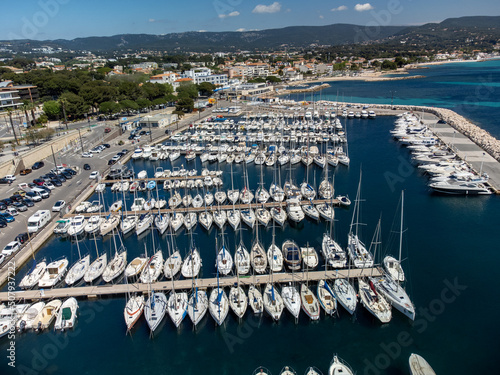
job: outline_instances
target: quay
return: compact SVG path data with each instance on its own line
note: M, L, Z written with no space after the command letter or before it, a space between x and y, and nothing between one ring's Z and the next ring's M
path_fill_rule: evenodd
M108 295L121 295L129 293L141 293L145 294L152 290L158 291L181 290L190 290L194 286L204 290L217 287L230 287L238 283L243 286L266 284L272 282L278 284L292 282L296 282L317 281L322 279L333 280L339 278L358 278L368 276L380 276L384 274L380 267L372 267L374 268L350 269L344 269L321 271L306 271L289 273L285 272L271 274L247 276L234 276L214 278L190 279L186 279L174 281L162 281L149 284L138 283L128 284L112 284L65 288L56 288L41 290L15 291L15 300L28 301L46 299L74 297L79 298L95 298ZM0 294L0 302L8 301L10 293L6 291Z
M158 213L158 211L163 214L168 213L170 214L174 212L183 213L193 212L197 213L206 211L211 212L222 210L226 211L234 209L237 210L245 210L249 208L256 209L258 208L287 207L287 201L280 202L276 202L259 203L235 204L216 205L196 207L178 207L174 209L164 209L140 210L134 211L130 210L126 211L131 214L137 214ZM297 203L302 206L312 203L314 205L330 203L335 206L340 206L340 201L337 199L319 199L311 201L303 200L299 200ZM67 218L79 215L87 217L94 216L101 216L105 217L113 213L111 212L96 212L94 213L69 213L63 216Z

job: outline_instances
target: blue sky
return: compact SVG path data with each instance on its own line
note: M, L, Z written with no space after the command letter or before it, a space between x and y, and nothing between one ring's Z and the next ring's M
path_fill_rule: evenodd
M337 1L315 0L210 0L206 1L194 0L162 0L23 0L21 1L5 1L2 5L2 21L0 25L0 40L25 38L42 40L63 38L68 39L91 36L107 36L126 33L137 33L160 34L189 31L237 31L276 28L297 25L326 25L336 23L348 23L373 26L380 25L412 25L441 21L447 18L471 15L500 15L500 0L453 1L449 0L362 0L358 1L346 0Z

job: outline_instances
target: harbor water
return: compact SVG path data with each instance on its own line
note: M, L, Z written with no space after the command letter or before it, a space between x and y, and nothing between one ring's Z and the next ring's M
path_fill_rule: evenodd
M416 319L413 323L394 309L391 323L381 325L359 304L353 317L339 306L339 317L322 317L318 322L311 322L303 312L297 324L286 310L277 324L268 315L254 316L249 310L240 322L231 311L223 326L218 327L208 313L195 331L187 316L177 330L167 315L152 338L143 317L128 336L123 317L125 297L118 297L79 301L80 309L76 327L73 331L17 334L15 341L15 368L9 366L7 356L11 342L5 337L0 340L0 366L2 374L149 374L250 374L259 366L265 366L275 375L285 366L290 366L300 375L310 366L317 366L325 375L334 352L348 362L358 374L409 374L408 358L411 353L421 354L439 374L496 373L493 360L499 349L495 315L500 306L496 290L500 287L495 268L499 261L497 224L500 202L496 196L451 197L432 194L427 186L425 177L411 165L408 151L389 136L395 117L379 117L373 120L359 119L346 120L346 126L351 162L349 167L340 166L330 173L335 173L335 193L355 197L361 168L363 173L362 182L361 239L369 246L378 218L382 218L382 252L397 256L399 223L398 208L401 190L405 190L405 226L403 250L403 264L408 280L406 288L416 307ZM437 78L451 81L451 72L462 77L462 83L472 76L488 76L492 64L498 78L500 63L485 63L482 73L476 71L481 64L458 64L435 67L417 73L432 75L432 79L366 83L343 82L346 101L351 95L361 102L387 101L387 95L377 99L374 93L386 92L387 85L394 85L400 98L406 91L414 93L397 104L442 105L457 110L467 94L455 85L447 84L448 95L441 95L443 89ZM286 239L294 239L300 246L311 245L319 251L323 234L330 226L324 221L314 222L306 218L298 225L275 229L278 247ZM207 233L198 223L192 237L203 258L203 277L215 276L215 239L221 235L214 227ZM139 237L134 234L125 236L123 243L127 248L129 261L154 246L160 245L167 256L167 236L159 237L149 231ZM36 256L54 260L64 255L73 263L78 257L77 243L53 236ZM498 136L498 95L494 95L491 105L481 105L481 110L462 114ZM346 246L352 209L337 208L334 228L335 237L342 246ZM112 252L113 242L110 236L103 239L86 238L79 242L80 251L95 258L96 250ZM131 161L130 165L136 172L145 169L151 177L156 166L171 167L170 162ZM249 186L255 191L260 180L260 166L248 166ZM191 239L183 229L175 238L177 247L185 256ZM239 236L226 224L225 241L233 253ZM272 228L259 228L259 236L266 250L271 242ZM296 183L301 183L306 177L306 169L300 164L291 172ZM244 185L242 165L234 166L233 181L240 188ZM313 165L309 171L309 182L319 184L323 171ZM275 175L273 168L264 167L264 183L268 189ZM229 168L222 163L224 189L230 189L231 177ZM435 86L435 93L423 88L420 97L410 88L416 84ZM243 240L249 249L256 232L243 230ZM194 168L194 162L187 163L182 157L173 163L176 167ZM107 191L105 198L108 205L122 196ZM280 171L282 184L290 175L289 167L282 167ZM16 275L19 282L28 269L26 265ZM129 205L133 196L126 192ZM202 170L198 158L195 167ZM159 195L168 195L160 189Z

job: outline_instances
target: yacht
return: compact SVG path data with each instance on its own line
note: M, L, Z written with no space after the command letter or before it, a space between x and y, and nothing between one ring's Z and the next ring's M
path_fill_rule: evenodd
M282 298L279 292L276 288L272 283L268 283L264 289L263 298L263 302L264 308L269 315L271 316L274 321L278 321L280 318L284 307L284 303Z
M262 314L262 313L264 309L263 302L263 298L261 292L253 284L249 286L248 296L249 300L249 304L255 314Z
M144 309L145 302L144 297L141 293L141 295L135 295L130 297L127 302L124 311L124 317L127 328L127 332L131 330L135 324L142 314Z
M390 305L383 296L376 292L374 285L371 281L368 282L362 278L358 279L359 289L359 293L360 299L364 307L373 315L383 323L387 323L392 319L391 307Z
M169 256L165 262L164 267L164 274L167 279L171 279L175 278L178 273L180 272L182 265L182 258L179 251L177 250L176 250Z
M298 246L294 241L290 240L286 240L282 245L282 252L284 261L288 268L292 270L300 270L302 260L301 256L301 252Z
M301 303L300 294L296 287L290 283L282 287L281 295L285 306L295 319L298 319L300 313L301 307Z
M209 301L209 310L211 315L218 325L222 325L228 313L229 309L229 302L227 296L223 288L218 287L211 290Z
M69 298L65 300L62 304L54 326L55 330L59 330L63 331L66 329L73 328L75 324L77 311L78 309L78 304L77 300L73 297L69 297Z
M83 233L85 228L86 222L86 218L82 215L78 215L73 217L72 216L70 226L67 230L67 234L70 236L77 236Z
M167 310L172 321L176 327L179 327L182 321L186 315L188 307L188 297L186 292L180 292L172 291L169 296L167 306Z
M65 258L49 263L46 268L45 272L40 279L38 283L39 288L50 288L56 285L60 281L61 281L65 274L67 270L68 264L68 260Z
M328 375L354 375L354 372L347 363L346 363L336 355L335 354L330 364Z
M161 250L158 250L150 259L142 271L140 278L140 281L145 284L155 282L159 277L162 271L163 267L163 256Z
M350 283L348 279L344 278L337 278L334 282L332 290L337 300L351 315L355 312L357 304L357 296L356 292L354 288Z
M437 375L429 364L424 358L417 354L412 353L409 358L409 364L411 375Z
M328 283L324 280L319 280L317 287L317 294L318 300L321 306L324 310L327 315L333 315L337 310L337 302L334 294Z

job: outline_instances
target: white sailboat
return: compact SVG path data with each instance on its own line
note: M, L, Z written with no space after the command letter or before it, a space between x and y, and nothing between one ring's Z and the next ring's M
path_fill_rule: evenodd
M191 232L190 233L191 241L190 247L190 251L186 257L182 265L181 269L181 273L184 278L188 278L197 277L200 271L202 265L202 261L199 253L197 249L194 244Z
M359 290L359 294L361 302L366 309L373 315L383 323L387 323L392 319L391 307L389 303L388 303L383 296L376 292L375 288L372 283L360 278L358 280Z
M325 313L329 315L334 315L337 310L337 302L334 294L328 283L324 280L319 280L317 287L317 292L318 300Z
M335 354L330 364L328 375L354 375L354 371L352 370L348 364L343 361L336 355Z
M233 265L233 259L229 250L225 247L224 231L222 230L221 234L222 244L220 249L217 255L216 262L216 266L219 272L223 275L228 275L232 271Z
M399 247L399 256L398 260L391 256L386 256L383 260L383 264L386 271L391 277L394 281L401 282L405 282L405 277L404 272L401 266L402 239L403 233L403 221L404 199L404 191L402 191L401 196L401 211L400 224Z
M296 286L290 283L282 287L281 295L283 299L284 304L287 309L292 315L296 320L300 316L301 304L300 294Z
M311 320L319 320L320 310L318 300L312 292L304 282L300 288L300 295L302 307L303 311L309 316Z
M351 315L355 312L357 304L357 296L356 292L354 288L348 279L342 278L337 278L334 282L332 290L337 300Z
M133 295L129 296L128 300L124 309L124 318L127 328L127 333L131 330L142 314L143 312L145 303L143 295Z
M200 290L196 287L195 287L189 299L188 304L188 314L195 328L197 325L205 315L208 308L208 299L207 294L204 290Z
M167 309L167 299L164 293L152 290L149 294L148 300L144 304L144 316L149 327L152 334L156 330L163 319L166 313Z
M248 299L242 287L238 285L236 286L232 286L229 293L229 303L231 308L236 315L241 319L244 315L247 309L248 303Z
M115 249L115 254L114 256L107 265L103 272L103 278L104 282L108 283L115 279L124 272L127 265L127 251L121 240L118 233L115 234L118 236L120 241L120 247L118 248L115 235L113 235L113 241Z
M257 274L262 274L266 271L268 263L266 253L262 245L259 240L258 231L258 224L256 230L256 237L252 245L250 253L250 261L252 266L254 270Z
M249 287L248 295L249 303L249 304L252 309L254 314L260 314L262 313L264 309L263 302L263 298L261 293L257 287L253 284Z
M424 358L417 354L412 353L409 358L409 364L411 375L437 375L429 364Z
M163 257L161 249L158 249L155 254L151 257L146 265L142 271L140 278L140 281L145 284L152 283L156 281L160 275L163 268Z
M279 272L282 270L283 266L283 255L281 251L277 245L275 243L275 228L273 224L273 232L271 245L269 247L267 251L267 256L270 269L273 272Z
M217 266L217 287L213 289L210 294L209 303L209 310L211 315L216 322L219 326L223 323L228 313L229 307L229 302L226 294L224 290L219 285L219 269ZM217 239L216 241L216 250L217 248Z
M350 230L348 236L348 248L349 254L352 260L355 267L360 268L365 268L373 266L373 258L370 252L366 248L358 236L359 219L360 201L361 177L361 171L355 203L355 208L353 213L352 220L350 226Z
M266 284L263 295L263 301L264 307L267 313L271 316L274 321L278 321L280 318L284 307L284 303L282 298L279 292L271 281L271 283Z

